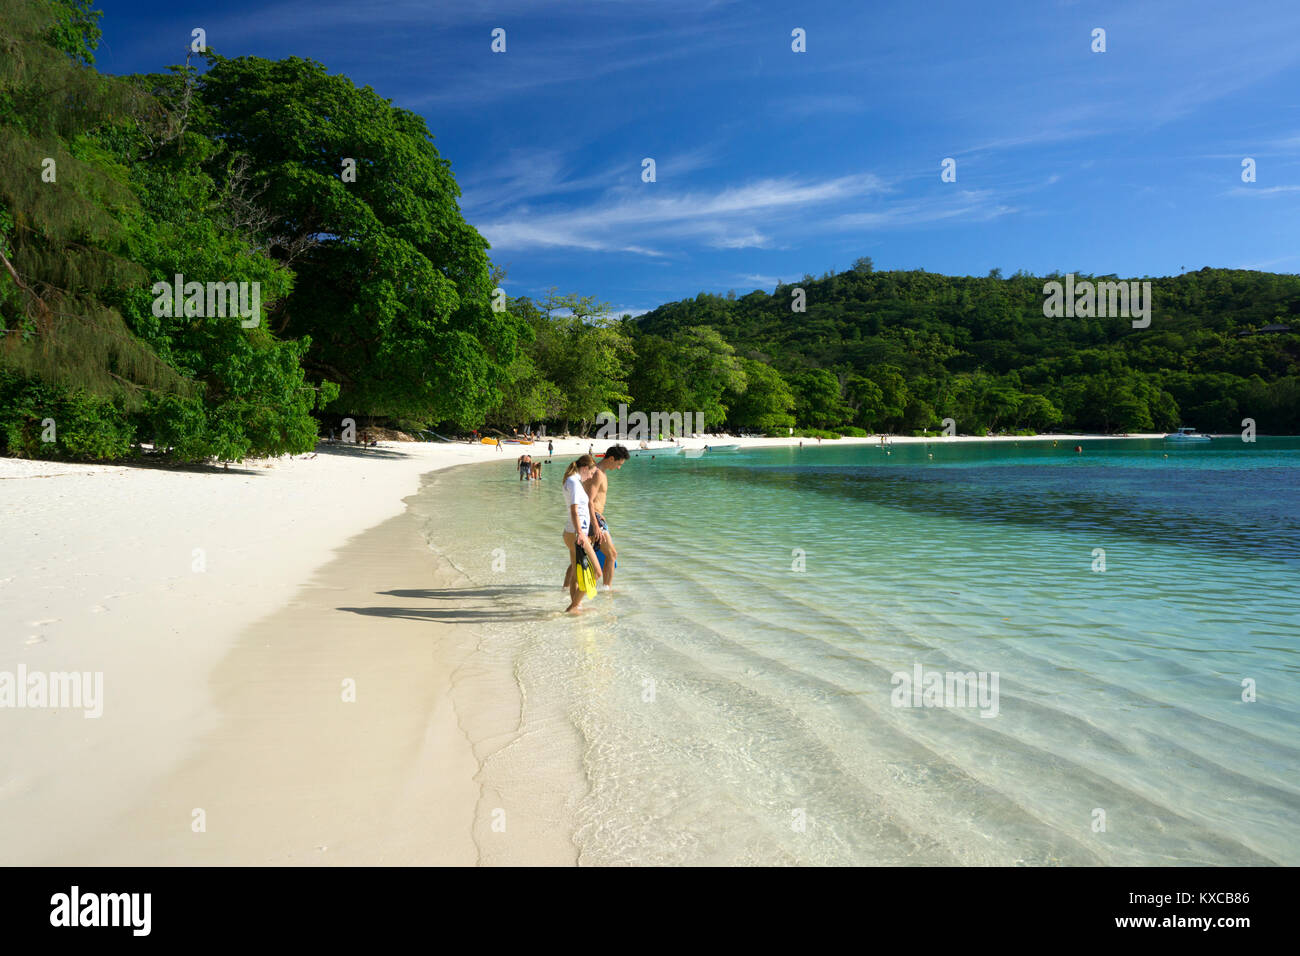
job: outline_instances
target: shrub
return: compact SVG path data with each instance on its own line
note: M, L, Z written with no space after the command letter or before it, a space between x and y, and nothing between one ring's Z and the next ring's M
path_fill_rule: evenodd
M131 456L136 431L124 411L108 399L97 397L81 389L69 389L20 376L10 371L0 369L0 452L13 456L29 458L91 460L119 459ZM51 433L54 441L45 440Z

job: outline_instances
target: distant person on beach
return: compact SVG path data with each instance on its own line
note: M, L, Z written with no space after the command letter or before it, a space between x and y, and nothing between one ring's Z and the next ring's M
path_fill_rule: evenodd
M521 454L517 460L517 464L520 480L526 480L531 478L532 472L532 466L531 457L527 454Z
M547 445L548 457L553 456L553 441L548 440Z
M584 488L589 495L591 512L596 524L592 536L596 546L604 554L603 577L606 588L611 588L617 555L604 515L609 482L606 474L611 470L618 471L631 455L624 446L618 444L609 447L590 479L584 480Z
M591 528L590 499L582 483L596 472L596 463L590 455L583 455L567 467L563 479L563 486L566 504L566 523L563 535L567 550L568 563L564 586L569 589L571 601L565 613L577 614L582 612L581 604L585 592L579 588L576 572L577 548L584 548L593 569L600 567L588 535Z
M534 480L540 480L541 478L542 462L539 461L531 463L531 478Z

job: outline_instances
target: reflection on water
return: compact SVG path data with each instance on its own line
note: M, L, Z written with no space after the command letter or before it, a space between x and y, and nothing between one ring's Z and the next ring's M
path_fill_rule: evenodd
M438 472L416 507L426 509L428 539L484 589L501 588L502 613L487 620L487 643L511 659L527 700L521 735L579 731L587 789L570 819L584 863L1299 863L1296 731L1300 684L1296 645L1300 605L1293 580L1300 551L1300 441L1265 440L1173 449L1158 442L1087 442L1083 454L1038 444L825 447L633 461L611 478L610 520L621 554L615 594L602 593L579 620L563 617L560 470L539 484L518 483L505 464ZM926 670L1000 674L998 717L984 720L970 707L892 707L893 674ZM455 603L434 597L424 603L434 611Z

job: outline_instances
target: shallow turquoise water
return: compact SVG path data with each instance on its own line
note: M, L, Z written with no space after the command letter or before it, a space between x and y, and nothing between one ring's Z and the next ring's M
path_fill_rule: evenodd
M569 820L583 863L920 863L1029 864L1300 863L1300 656L1300 480L1300 439L1185 446L1143 441L1087 441L1083 455L1046 443L815 447L634 459L612 477L608 517L621 553L615 593L597 596L580 620L564 617L561 460L545 467L542 483L519 483L508 463L467 467L431 475L428 494L461 506L437 509L426 530L431 543L498 599L499 613L487 616L485 643L511 660L527 700L521 735L578 733L587 790ZM940 696L933 706L898 706L895 674L997 674L997 693L983 708Z

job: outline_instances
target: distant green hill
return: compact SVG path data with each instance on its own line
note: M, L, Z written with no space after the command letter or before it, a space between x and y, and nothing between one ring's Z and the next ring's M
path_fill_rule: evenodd
M1046 317L1044 286L1065 276L955 277L920 271L876 273L865 259L849 271L738 296L703 295L661 306L636 320L636 335L671 340L694 328L711 327L744 358L775 369L791 387L798 424L832 429L847 425L871 430L908 431L937 427L943 418L954 418L958 431L1042 429L1118 432L1171 429L1186 422L1207 431L1241 431L1243 418L1254 418L1261 433L1300 433L1300 276L1207 268L1180 276L1151 279L1150 327L1134 328L1129 317ZM1075 282L1108 282L1118 277L1075 275ZM791 311L802 288L805 312ZM1258 331L1269 325L1291 329Z

